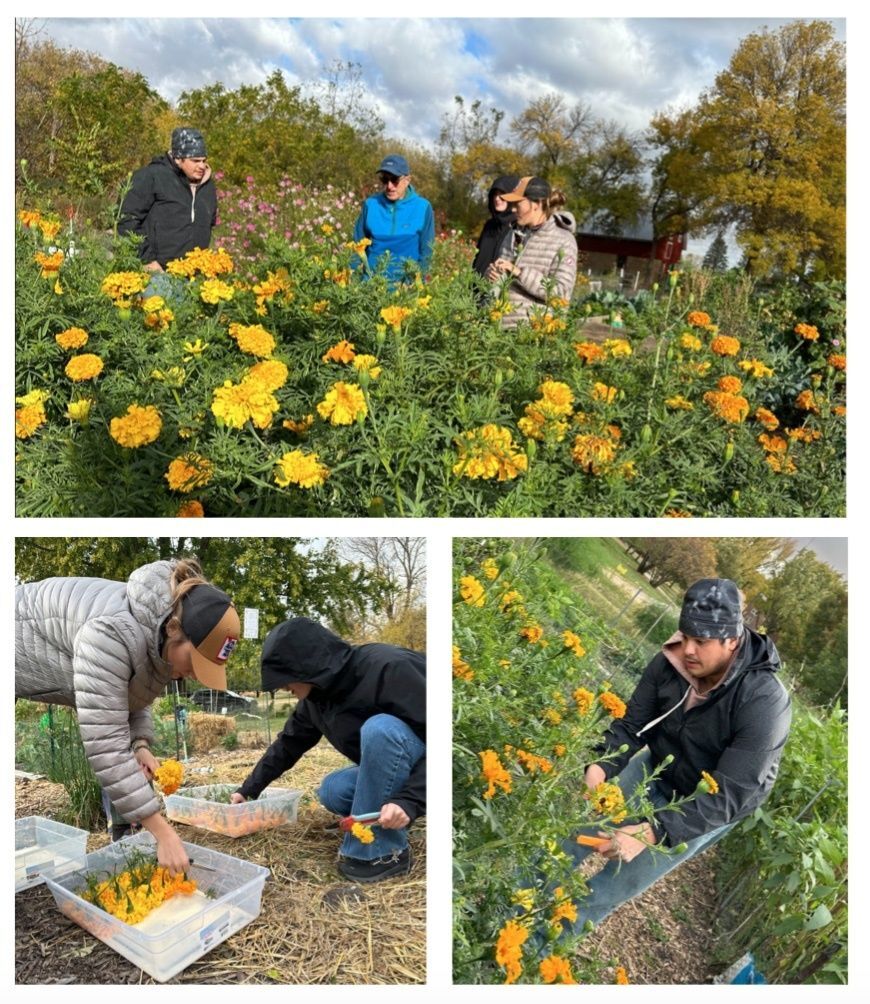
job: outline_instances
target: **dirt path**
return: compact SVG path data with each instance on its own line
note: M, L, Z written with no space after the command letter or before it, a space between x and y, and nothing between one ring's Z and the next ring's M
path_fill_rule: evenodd
M313 794L321 777L346 763L336 752L322 745L305 756L283 782L305 791L297 825L285 826L236 840L186 826L177 826L182 839L270 867L259 918L168 982L212 984L248 983L269 984L406 984L426 982L425 900L426 854L424 825L415 823L409 834L415 863L409 876L370 886L349 885L334 869L340 838L323 827L334 819L314 802ZM45 885L15 896L15 952L16 984L152 984L152 978L62 915ZM193 783L241 782L256 761L259 751L241 750L203 755L187 765L188 779ZM54 814L65 797L62 786L45 781L16 781L16 817ZM89 837L89 852L105 844L108 838L103 832Z

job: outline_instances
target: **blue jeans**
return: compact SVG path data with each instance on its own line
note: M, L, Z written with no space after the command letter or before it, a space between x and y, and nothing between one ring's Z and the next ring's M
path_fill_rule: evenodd
M319 800L327 810L341 816L354 815L376 812L402 789L413 768L425 753L425 745L407 724L392 715L379 714L365 721L360 731L361 753L360 765L335 771L324 778L317 792ZM386 829L375 826L372 831L375 837L372 843L364 844L349 832L344 836L340 850L340 856L370 861L398 854L408 846L407 829Z
M718 841L735 825L736 821L719 827L687 842L687 849L679 855L658 853L646 849L629 862L609 861L601 871L588 881L589 895L577 904L578 918L570 927L572 933L579 934L588 920L597 925L618 907L642 893L655 882L673 869ZM620 785L627 800L643 779L644 769L651 770L649 750L644 750L633 757L619 776L611 780ZM563 843L563 848L578 864L595 850L578 844L574 838ZM648 797L656 808L663 808L670 799L657 782L653 781L647 788Z

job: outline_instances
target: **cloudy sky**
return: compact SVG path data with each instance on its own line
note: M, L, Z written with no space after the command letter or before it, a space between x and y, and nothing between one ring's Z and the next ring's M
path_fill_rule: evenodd
M367 99L386 124L387 134L431 145L437 136L444 113L452 109L454 94L506 111L505 124L534 98L556 92L570 104L583 101L600 117L614 120L633 130L643 130L656 110L692 104L703 89L711 85L742 38L766 25L773 30L787 21L783 18L578 18L574 19L462 18L317 18L181 19L51 18L38 23L57 44L95 52L120 65L141 72L161 95L173 102L182 91L221 81L227 88L260 83L276 68L282 69L291 84L313 85L337 59L361 64ZM845 20L833 20L838 37L845 40Z

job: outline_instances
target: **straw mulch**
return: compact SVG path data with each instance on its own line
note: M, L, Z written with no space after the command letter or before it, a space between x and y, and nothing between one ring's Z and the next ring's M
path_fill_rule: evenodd
M335 751L323 745L309 752L277 785L304 790L297 823L235 840L181 824L177 828L182 839L270 867L272 873L263 892L262 911L257 919L174 978L170 983L405 984L425 982L425 826L416 822L409 832L415 863L409 876L367 886L349 884L334 868L341 835L323 830L334 818L315 803L314 792L324 774L347 764ZM151 978L61 915L45 886L16 895L16 983L154 983ZM192 784L241 782L255 763L260 751L239 750L232 753L213 753L193 759L186 769L186 782ZM53 815L63 788L45 781L16 782L16 816ZM107 836L92 834L88 850L104 845Z

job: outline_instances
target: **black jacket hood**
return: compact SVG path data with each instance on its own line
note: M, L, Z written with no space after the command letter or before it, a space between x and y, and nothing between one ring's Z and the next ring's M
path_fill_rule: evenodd
M262 689L273 691L292 683L310 683L325 693L333 693L339 689L344 669L353 655L354 647L320 624L307 618L300 617L285 621L269 632L264 644L261 659Z

